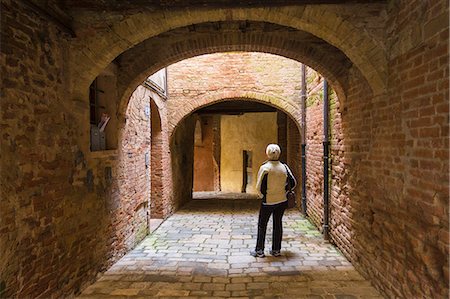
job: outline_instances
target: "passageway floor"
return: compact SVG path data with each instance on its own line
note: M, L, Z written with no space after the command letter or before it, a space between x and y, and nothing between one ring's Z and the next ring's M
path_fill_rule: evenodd
M363 298L382 298L369 282L363 278L335 247L324 241L319 231L297 211L291 210L287 211L283 220L284 226L282 257L271 257L268 252L271 247L271 221L269 224L266 241L266 258L255 258L249 255L249 251L254 248L256 241L258 209L258 201L250 198L240 199L236 195L230 200L217 195L210 199L203 194L202 199L192 201L161 224L157 230L147 237L134 249L117 262L94 283L83 291L79 298L208 298L333 298L340 299Z

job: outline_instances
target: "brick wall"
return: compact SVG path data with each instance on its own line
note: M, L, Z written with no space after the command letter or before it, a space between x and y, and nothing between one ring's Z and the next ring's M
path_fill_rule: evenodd
M260 53L233 52L228 53L205 55L181 61L168 67L169 89L170 99L167 104L169 115L169 122L170 131L184 117L200 107L225 99L231 100L240 97L245 97L279 107L283 111L290 113L293 118L298 111L300 92L300 63L278 56ZM240 88L235 88L238 81Z
M90 153L82 151L75 138L80 135L78 122L84 122L69 109L66 58L67 51L66 38L54 25L19 3L2 0L2 43L1 52L2 78L1 125L2 131L1 146L2 150L1 173L0 229L2 237L0 241L0 297L69 297L80 290L138 242L146 233L146 211L148 183L144 160L144 153L148 147L148 139L137 140L135 131L148 132L148 120L142 115L143 111L139 106L145 101L145 97L130 101L128 122L123 131L123 146L120 150Z
M150 182L151 164L150 160L151 148L150 131L151 127L150 114L146 112L146 107L150 108L150 98L157 96L154 92L142 86L136 89L131 98L129 104L126 114L126 123L121 135L121 148L118 159L118 180L117 185L120 198L120 205L116 206L115 217L112 223L113 229L116 233L116 238L117 248L122 248L118 255L121 256L136 245L148 232L148 217L147 213L149 209L150 195Z
M321 231L323 227L323 143L324 139L323 124L323 79L318 73L308 69L307 74L307 102L306 139L307 147L306 151L307 199L307 212L309 217ZM330 88L329 93L329 110L330 174L329 180L330 188L329 200L330 204L330 231L333 241L337 238L349 241L350 237L348 228L346 227L350 221L347 205L348 199L344 194L347 177L343 157L345 151L344 144L344 137L341 125L342 121L340 107L340 103L334 91Z
M448 5L445 1L427 2L416 2L398 1L390 8L388 24L389 40L388 94L372 95L355 69L350 76L347 98L341 107L343 136L345 136L343 163L348 180L341 190L339 204L345 213L345 217L333 239L361 272L368 276L377 288L387 297L416 298L448 298Z
M307 214L316 226L321 230L323 223L323 144L323 102L322 81L317 73L307 70L307 84L308 90L307 94L306 129L306 168L307 210Z
M375 252L369 256L375 264L372 274L377 277L380 288L389 285L394 286L386 290L387 296L448 298L448 271L449 241L448 224L449 172L448 161L449 63L448 58L449 18L448 1L398 1L390 8L387 29L389 33L388 43L390 47L388 69L388 93L386 98L378 97L373 103L374 110L371 114L374 137L371 145L372 151L368 159L372 165L371 178L373 182L373 189L380 198L373 203L374 223L378 237L377 249L383 250L382 253Z
M347 203L346 197L351 200L347 206L351 219L346 220L350 242L344 240L345 235L335 238L360 271L366 274L380 291L388 297L416 298L420 297L435 298L448 298L448 88L448 5L445 1L423 2L398 1L390 7L387 29L389 33L388 93L374 96L369 93L355 71L350 80L350 87L343 111L342 124L345 141L344 163L347 167L349 182L343 189L348 195L342 197L341 202Z
M301 136L298 128L295 122L290 118L286 116L286 138L287 136L286 145L287 155L286 160L288 165L291 170L297 181L297 185L294 190L296 194L297 205L300 210L301 208Z
M103 241L105 237L101 236L95 241L97 228L100 224L89 210L98 206L91 179L94 172L84 167L84 156L76 145L77 121L66 107L67 80L65 76L66 62L65 56L66 36L55 27L18 1L1 1L1 43L0 52L2 89L1 102L1 141L0 252L0 297L34 297L40 293L43 297L70 295L79 288L83 280L91 275L90 271L99 267L105 250L93 251L100 248L95 244ZM97 214L101 220L104 215L102 210ZM74 256L78 256L77 263L72 262ZM103 193L102 187L95 192Z

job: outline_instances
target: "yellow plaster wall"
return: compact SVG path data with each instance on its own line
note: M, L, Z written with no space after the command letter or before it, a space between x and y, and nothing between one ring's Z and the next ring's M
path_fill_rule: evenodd
M252 169L253 173L252 186L251 190L247 190L248 193L255 193L256 176L260 165L266 160L265 150L268 143L276 143L278 139L277 132L277 115L274 111L264 113L248 113L238 116L221 116L221 165L220 169L221 173L221 190L225 192L241 192L243 177L243 150L251 151L253 155Z

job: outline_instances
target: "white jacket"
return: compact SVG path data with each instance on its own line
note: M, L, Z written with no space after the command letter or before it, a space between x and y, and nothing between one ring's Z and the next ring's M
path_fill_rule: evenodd
M258 172L256 190L259 196L263 200L263 204L268 205L272 205L280 203L286 201L286 184L288 176L291 178L291 190L295 187L297 183L290 169L284 164L279 161L267 161L262 164Z

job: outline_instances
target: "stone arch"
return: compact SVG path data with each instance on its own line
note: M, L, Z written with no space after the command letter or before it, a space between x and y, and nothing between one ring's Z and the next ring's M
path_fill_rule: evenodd
M220 27L222 23L209 23L195 28L202 33L188 35L191 29L187 28L182 28L160 35L157 40L149 39L118 57L121 66L119 82L119 114L126 109L128 99L133 90L152 73L163 67L191 57L212 53L233 51L262 52L277 55L302 62L313 68L326 77L337 93L342 102L345 98L348 72L352 65L351 61L338 49L317 38L306 32L287 32L288 28L266 23L252 23L250 30L256 30L262 27L267 31L272 30L271 32L229 32L230 29L226 28L226 34L221 35L218 31L214 36L205 36L205 32L212 30L217 31L216 27ZM162 49L163 44L166 48Z
M171 153L179 154L175 145L180 135L180 131L186 130L186 123L192 122L196 123L196 117L192 117L195 112L203 108L224 102L235 101L241 101L256 102L273 107L284 113L293 125L294 130L296 134L300 134L300 106L280 96L269 95L261 92L247 91L244 90L224 92L219 90L214 92L209 92L203 96L196 99L194 105L184 105L182 109L177 109L177 114L172 116L170 119L168 132L171 146ZM291 169L297 173L300 165L298 160L296 164L291 164ZM174 193L185 194L186 192L174 191L180 188L177 183L173 185ZM180 172L172 166L172 170L176 178ZM283 152L288 149L287 144L284 144ZM191 130L191 134L195 135L195 130ZM194 142L194 137L191 141ZM193 174L193 171L188 172ZM191 183L193 183L193 176Z
M177 113L171 117L168 127L169 136L172 138L177 126L186 118L196 111L207 106L227 101L242 100L262 103L280 110L290 117L294 122L300 131L300 119L301 115L300 106L292 101L273 95L258 92L242 90L237 90L235 91L220 91L210 92L195 100L195 105L186 105L177 109Z
M72 85L75 98L85 96L84 91L93 79L112 61L123 52L147 39L176 28L207 22L232 21L259 21L277 24L308 32L320 38L341 50L357 67L369 83L372 90L376 95L385 89L386 55L381 41L382 37L376 30L371 31L360 24L364 21L348 17L345 10L333 5L300 5L302 6L282 7L230 8L221 9L203 8L183 9L167 11L141 11L121 18L116 22L112 21L101 34L93 36L82 30L77 30L78 36L86 36L86 39L73 40L71 57ZM370 6L361 6L355 9L366 10L374 10L380 12L384 10L384 4L374 4ZM378 12L379 23L384 23L383 14Z

